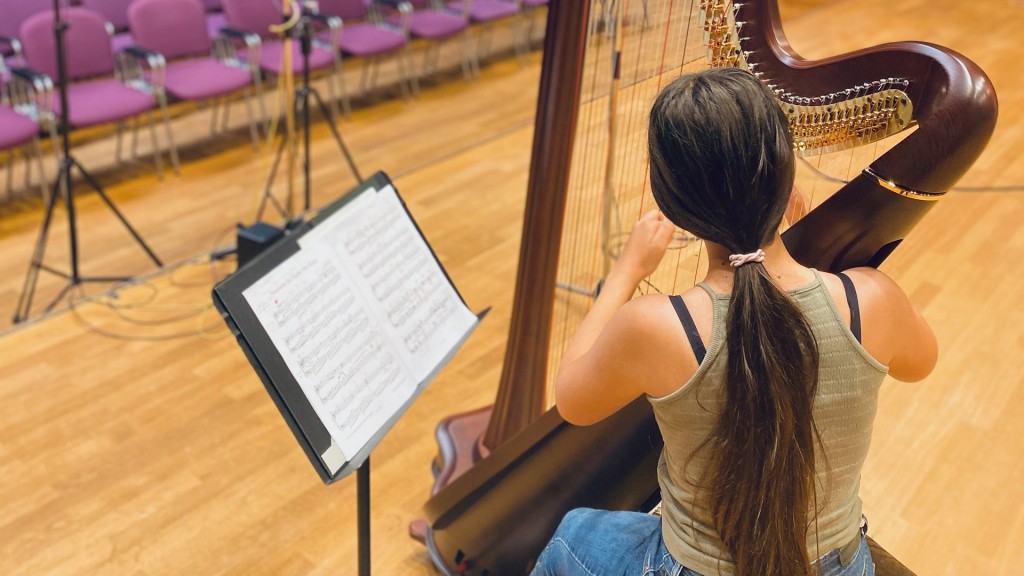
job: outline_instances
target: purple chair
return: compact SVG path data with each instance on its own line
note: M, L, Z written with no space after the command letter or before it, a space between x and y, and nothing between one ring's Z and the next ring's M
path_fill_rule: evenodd
M161 84L165 92L175 99L185 101L201 101L223 98L225 106L223 121L226 127L228 115L228 95L243 92L254 147L259 147L259 137L253 115L249 88L257 83L258 71L254 65L229 57L229 43L225 38L214 56L210 55L214 45L207 34L205 9L199 0L133 0L128 12L131 32L147 60L157 55L166 63ZM212 109L211 133L215 133L217 122L217 106ZM161 98L161 104L166 108L166 98Z
M103 17L87 9L74 7L62 11L62 19L69 25L64 38L66 55L67 91L69 106L67 113L69 125L74 128L83 128L113 122L118 126L118 143L115 156L120 160L120 136L124 123L147 112L157 172L162 177L162 151L156 133L153 111L157 106L158 87L154 87L144 78L116 65ZM19 33L26 61L31 68L53 78L57 78L53 12L47 11L31 17L22 24ZM47 113L51 135L56 132L56 118L61 112L58 98L51 111ZM169 145L174 146L168 116L163 117ZM176 153L172 148L172 158L176 158ZM158 69L153 77L160 77Z
M468 7L469 22L481 25L479 40L476 50L477 55L488 53L490 40L493 35L493 25L500 20L511 19L517 22L522 19L521 0L470 0ZM449 9L455 11L466 9L464 0L451 0L448 4ZM515 42L516 57L523 58L526 52L522 40ZM479 76L478 67L473 71Z
M473 43L469 35L469 21L471 0L459 0L462 9L454 10L439 0L409 0L414 9L409 22L409 30L412 37L433 41L425 49L421 75L425 75L436 70L441 44L445 41L460 36L462 45L462 55L461 62L464 78L468 80L478 73L479 66ZM392 17L391 22L397 22L400 18Z
M33 111L31 105L26 106L27 114L20 113L13 107L0 103L0 151L6 150L8 155L7 168L7 195L9 199L13 198L13 178L15 153L20 150L25 159L24 186L27 190L31 185L31 162L35 161L39 175L39 188L43 199L47 198L45 183L46 178L42 160L42 155L39 139L40 127L33 118ZM3 100L7 100L6 93L2 82L0 82L0 94L5 94Z
M270 29L282 23L281 0L221 0L228 24L228 32L240 32L258 35L261 40L257 60L260 71L279 78L284 68L284 42ZM326 46L321 40L314 41L309 58L309 72L327 72L327 86L332 115L337 119L339 115L335 83L339 83L340 93L345 94L344 80L338 46L341 29L340 18L324 18L330 32ZM303 58L300 43L297 39L292 42L291 57L291 72L296 75L303 74ZM256 50L251 41L246 40L250 47L245 50Z
M22 23L31 16L52 9L52 0L0 0L0 54L0 78L6 78L7 76L4 64L8 68L14 68L26 65L21 55L22 48L19 38L19 29Z
M110 34L112 50L117 54L125 48L134 44L129 28L128 15L128 7L135 0L80 0L80 5L99 14L106 20L108 33Z
M399 73L399 82L403 96L419 90L414 75L410 78L405 66L412 66L409 38L409 22L413 7L407 2L381 4L373 0L319 0L319 13L340 17L344 23L338 45L343 56L362 58L366 61L361 74L360 89L363 95L375 86L380 63L388 56L394 57ZM397 25L388 24L384 14L395 5L400 15ZM346 116L351 115L347 96L343 101Z

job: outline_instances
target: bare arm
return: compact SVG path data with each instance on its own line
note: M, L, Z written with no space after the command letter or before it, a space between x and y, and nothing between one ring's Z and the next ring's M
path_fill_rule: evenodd
M622 254L611 270L594 305L577 330L563 356L555 383L556 406L564 419L577 424L591 424L607 417L643 393L643 383L637 374L638 355L645 344L645 327L649 306L627 306L641 280L652 273L661 260L675 228L659 211L651 211L637 222Z

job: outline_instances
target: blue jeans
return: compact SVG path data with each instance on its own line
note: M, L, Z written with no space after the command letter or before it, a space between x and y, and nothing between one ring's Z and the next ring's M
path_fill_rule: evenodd
M613 512L581 508L569 512L540 556L531 576L702 576L680 564L670 555L662 538L660 517L637 512ZM832 551L818 559L819 576L874 576L874 568L866 541L862 536L859 550L850 564L841 567L838 551Z

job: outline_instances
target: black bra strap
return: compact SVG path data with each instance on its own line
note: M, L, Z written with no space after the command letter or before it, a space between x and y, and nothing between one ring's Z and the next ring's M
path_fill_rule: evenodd
M695 324L682 298L678 295L670 295L669 298L681 322L695 356L699 365L703 360L706 354L706 350L700 336Z
M858 342L862 342L861 337L861 325L858 300L853 282L846 274L840 272L837 274L841 280L845 290L851 318L850 323L850 330Z

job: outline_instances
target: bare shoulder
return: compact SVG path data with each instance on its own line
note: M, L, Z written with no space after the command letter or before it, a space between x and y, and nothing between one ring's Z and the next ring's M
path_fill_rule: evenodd
M615 321L623 336L645 336L649 340L658 340L671 339L673 335L671 320L674 316L673 307L668 297L660 294L639 296L631 300L621 307L616 315Z
M632 300L620 310L623 322L629 326L621 335L629 338L628 346L638 372L634 375L641 380L646 393L652 396L662 396L670 393L683 384L696 370L698 365L679 319L667 295L645 295ZM702 301L699 294L693 294L693 305L689 295L684 293L683 298L688 308L700 308L703 303L708 309L708 331L710 334L710 302L703 290L697 289L704 296ZM691 309L696 321L698 315Z
M851 269L846 272L855 285L862 320L863 346L878 360L889 365L890 373L894 378L906 381L916 381L926 376L933 368L937 359L937 343L930 327L902 288L891 278L880 270L865 267Z
M845 271L846 275L854 282L859 297L868 298L879 297L891 300L906 300L907 296L898 284L882 271L869 267L857 267Z
M637 322L637 328L643 328L656 330L660 336L676 340L682 329L678 316L668 295L657 294L641 296L633 299L619 311L627 317L629 322ZM685 306L701 333L705 332L700 328L705 327L710 330L713 304L707 293L699 287L694 287L681 294Z

